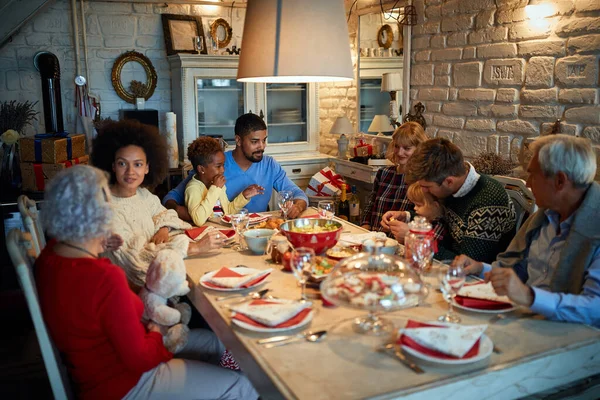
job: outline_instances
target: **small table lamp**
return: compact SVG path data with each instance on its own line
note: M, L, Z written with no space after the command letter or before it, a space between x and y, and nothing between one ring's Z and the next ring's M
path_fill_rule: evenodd
M399 116L398 111L398 105L396 99L397 90L398 91L402 90L402 74L396 72L394 73L384 73L382 76L381 92L389 92L391 97L390 106L389 112L390 118L395 126L399 126L400 122L396 122Z
M368 129L369 132L378 132L377 135L380 136L386 136L381 132L392 132L396 129L390 122L390 118L386 115L375 115Z
M346 154L348 149L349 141L345 134L352 134L354 131L352 124L346 116L342 116L337 118L330 130L329 133L334 134L341 134L340 138L337 140L338 146L338 157L342 159L346 159Z

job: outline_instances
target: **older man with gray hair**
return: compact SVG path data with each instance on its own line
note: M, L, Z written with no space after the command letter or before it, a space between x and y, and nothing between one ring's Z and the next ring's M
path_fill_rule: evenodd
M528 181L540 209L528 218L510 244L506 251L498 255L496 261L490 265L475 261L463 255L457 257L453 263L465 266L467 273L482 274L493 286L498 295L506 295L517 304L526 306L549 319L589 324L600 328L600 185L594 181L596 170L596 156L589 140L565 135L553 135L539 138L531 144L533 155L528 167L529 176Z

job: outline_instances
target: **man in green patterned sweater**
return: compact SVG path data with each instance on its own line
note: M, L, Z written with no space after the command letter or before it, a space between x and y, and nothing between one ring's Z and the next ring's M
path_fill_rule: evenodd
M460 254L465 254L474 259L489 262L494 261L498 253L505 251L515 233L516 217L514 206L501 183L489 176L477 173L472 165L465 162L461 150L447 139L437 138L422 143L408 161L406 179L409 183L418 182L423 190L442 200L445 208L444 219L448 232L438 246L437 259L451 259Z

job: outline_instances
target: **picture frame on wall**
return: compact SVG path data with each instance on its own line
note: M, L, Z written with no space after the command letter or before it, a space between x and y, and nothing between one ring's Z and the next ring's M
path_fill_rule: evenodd
M178 53L201 54L207 54L206 44L201 18L198 16L193 16L170 14L163 14L161 15L167 55L173 55ZM196 37L201 37L202 47L198 49Z

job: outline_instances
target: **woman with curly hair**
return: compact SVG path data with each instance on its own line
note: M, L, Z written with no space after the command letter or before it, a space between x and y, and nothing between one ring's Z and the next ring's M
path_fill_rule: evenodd
M179 252L183 257L219 248L224 244L224 238L218 231L209 233L197 242L190 242L183 230L191 228L189 224L179 219L176 212L162 206L158 197L152 194L146 187L154 187L164 179L168 170L167 145L156 128L130 120L106 123L98 133L93 143L93 151L91 157L93 165L111 173L110 187L113 197L112 206L114 214L113 223L113 232L120 235L124 243L118 250L108 253L109 258L124 269L133 288L139 288L144 285L147 268L160 249L169 248Z
M173 354L163 346L164 328L151 322L146 326L142 323L143 303L130 289L123 270L99 255L106 250L105 239L112 229L111 220L114 215L111 205L113 199L110 193L106 173L96 168L81 165L61 171L47 185L41 216L42 224L52 239L42 251L35 264L37 288L43 316L50 334L66 365L77 396L82 399L152 399L165 398L188 399L256 399L257 395L245 375L217 366L226 349L213 332L197 329L189 331L188 343L179 353Z
M382 168L378 171L373 185L373 189L362 215L362 227L374 231L390 231L390 226L382 218L385 213L392 210L397 211L414 211L414 204L407 199L406 195L408 186L405 180L404 169L410 157L420 143L428 139L421 125L415 122L406 122L396 129L394 133L386 154L386 159L390 161L395 165Z
M263 193L264 188L255 184L249 186L243 191L230 203L226 193L224 170L225 156L219 141L210 137L199 137L188 146L188 158L192 163L195 174L187 185L185 191L185 202L189 213L194 223L199 226L203 225L211 216L221 216L225 214L234 214L244 207L252 197Z

